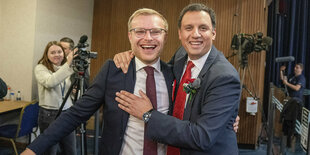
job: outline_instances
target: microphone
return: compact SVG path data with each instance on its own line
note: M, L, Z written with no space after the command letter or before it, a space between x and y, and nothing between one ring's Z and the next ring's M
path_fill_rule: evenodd
M292 56L288 56L284 57L279 57L275 58L275 62L279 63L282 62L290 62L295 60L296 59Z
M81 35L79 42L77 46L79 48L83 48L88 46L84 43L86 42L88 38L87 35L83 35L82 37Z
M88 38L88 36L86 35L84 35L80 37L79 43L85 43Z

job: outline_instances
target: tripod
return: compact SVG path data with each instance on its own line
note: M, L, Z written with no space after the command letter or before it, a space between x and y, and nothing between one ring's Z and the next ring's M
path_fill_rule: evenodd
M84 71L80 71L75 73L74 81L71 85L63 100L63 101L58 111L56 118L60 115L65 104L73 89L74 88L76 88L76 90L73 101L74 104L77 100L79 98L84 94L85 88L84 80L85 78L85 73ZM86 133L86 127L85 123L81 123L80 129L81 137L81 155L86 155L87 153Z
M238 71L241 75L241 83L240 81L241 88L246 90L250 95L251 96L255 99L256 99L260 100L259 99L255 90L256 90L254 83L254 82L251 70L250 69L248 66L247 62L244 62L240 64L238 70ZM247 72L248 72L248 73L250 76L251 84L254 90L254 94L248 89L246 85L242 84L244 83L245 76Z

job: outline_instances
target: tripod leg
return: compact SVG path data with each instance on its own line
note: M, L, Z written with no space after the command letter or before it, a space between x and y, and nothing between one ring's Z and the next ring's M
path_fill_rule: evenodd
M256 89L254 83L254 82L250 68L248 68L248 70L250 77L251 83L253 87L254 93L254 97L257 98L259 98L257 96Z
M247 67L245 66L242 70L242 78L240 83L241 87L242 88L243 88L243 84L244 80ZM239 69L240 69L240 68L239 67Z
M55 119L60 115L65 104L72 91L74 87L78 82L77 78L71 85L63 100L63 101L59 109Z
M81 141L81 155L87 155L87 140L86 131L86 127L85 123L81 123L80 127ZM77 99L79 99L84 93L84 77L82 76L79 77L79 82L77 86L78 86L76 94L77 96L76 100Z
M86 127L85 123L82 123L80 127L81 139L81 155L86 155L87 153L87 146L86 131Z

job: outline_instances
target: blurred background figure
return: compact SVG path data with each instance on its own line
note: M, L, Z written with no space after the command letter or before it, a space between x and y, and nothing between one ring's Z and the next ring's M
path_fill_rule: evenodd
M0 78L0 101L4 99L2 98L5 97L7 93L7 86L5 82Z

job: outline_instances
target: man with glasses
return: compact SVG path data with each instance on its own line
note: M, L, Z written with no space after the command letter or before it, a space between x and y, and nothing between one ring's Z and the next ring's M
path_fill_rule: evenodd
M130 62L128 73L124 74L121 70L116 67L113 61L109 60L103 66L93 83L81 98L77 101L75 105L59 116L57 120L42 134L33 142L29 146L22 154L41 154L46 149L74 130L81 123L87 121L90 117L95 112L103 105L103 111L104 127L102 131L102 145L100 145L101 154L107 154L111 155L122 154L146 154L150 155L155 154L163 155L167 153L165 145L151 141L150 139L144 138L144 122L130 115L126 112L118 108L118 103L115 101L116 93L121 90L126 90L140 96L146 97L145 92L160 113L166 114L169 110L169 103L171 103L171 97L172 91L169 89L172 84L173 80L172 70L164 63L160 60L159 56L162 51L167 37L168 25L166 19L159 13L151 9L138 9L130 18L128 24L128 35L131 45L131 49L135 54L135 58Z
M173 67L173 72L176 78L175 87L174 91L176 95L173 110L173 116L163 115L155 109L146 97L139 97L125 91L118 92L116 100L120 103L119 107L130 114L140 119L143 119L147 125L146 132L147 137L155 141L170 145L167 149L167 155L177 155L184 154L193 155L210 154L225 155L230 154L234 155L238 154L238 150L236 134L232 130L233 123L237 115L241 92L239 74L222 53L217 50L213 45L216 35L215 24L216 26L215 12L210 8L202 4L194 3L185 7L181 13L178 22L178 34L183 47L179 49L171 60Z

